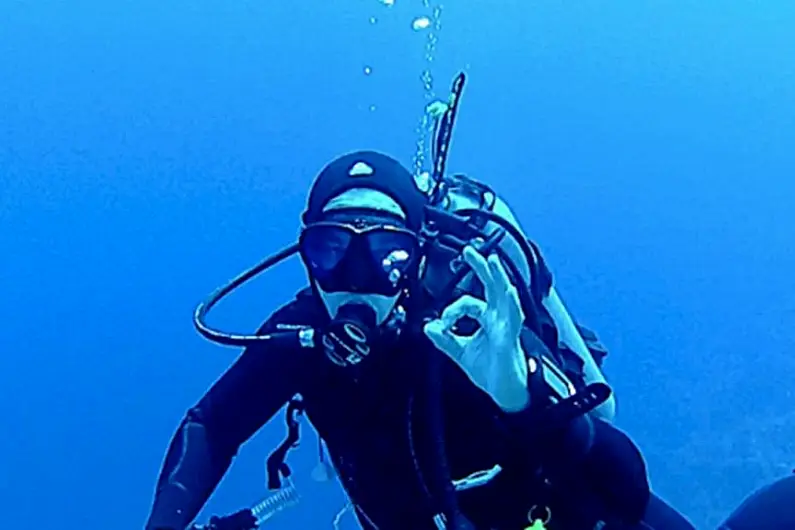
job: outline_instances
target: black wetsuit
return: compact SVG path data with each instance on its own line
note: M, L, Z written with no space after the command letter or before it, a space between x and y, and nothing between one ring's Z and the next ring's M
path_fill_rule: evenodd
M644 462L637 448L622 432L604 422L582 418L557 431L540 435L533 429L532 412L506 414L455 365L422 337L403 336L391 347L368 356L367 375L353 381L349 372L332 365L320 351L310 349L278 350L266 345L248 348L186 416L170 446L158 484L155 503L146 529L169 528L181 530L193 520L227 469L240 445L276 414L297 393L302 394L308 418L325 441L343 485L356 506L358 518L365 528L411 530L435 529L433 517L440 509L433 481L433 446L426 419L432 407L421 368L430 355L440 355L446 448L451 478L458 479L498 464L504 469L490 484L458 494L459 507L477 529L520 530L528 526L527 512L536 505L551 508L550 530L590 530L599 519L628 524L614 528L630 528L642 518L650 496ZM276 313L264 324L262 331L274 330L278 324L312 325L321 317L322 305L306 291ZM583 432L593 433L586 455ZM533 475L543 463L543 477ZM659 528L689 528L676 525Z

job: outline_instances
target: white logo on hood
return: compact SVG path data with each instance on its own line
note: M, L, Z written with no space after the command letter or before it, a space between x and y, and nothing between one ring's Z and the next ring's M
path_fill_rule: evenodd
M349 171L349 176L354 177L359 177L372 176L374 173L374 169L369 165L361 161L354 164Z

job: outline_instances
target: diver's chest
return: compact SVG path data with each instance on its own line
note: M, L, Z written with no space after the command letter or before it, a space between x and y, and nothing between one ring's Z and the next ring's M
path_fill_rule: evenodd
M479 470L494 467L500 455L501 440L494 427L495 420L492 408L482 401L452 392L440 400L429 400L423 392L408 391L386 384L384 388L387 392L379 394L362 393L349 388L307 401L307 416L331 452L366 465L383 469L395 467L394 472L425 470L433 468L440 450L445 452L455 479ZM435 419L441 419L441 425L433 426ZM441 407L437 413L432 407Z

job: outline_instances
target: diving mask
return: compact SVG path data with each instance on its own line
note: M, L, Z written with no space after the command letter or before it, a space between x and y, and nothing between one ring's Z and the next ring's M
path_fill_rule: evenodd
M419 262L420 248L416 234L405 228L389 224L367 224L363 222L350 223L329 221L325 221L312 224L304 228L299 239L299 252L308 271L319 287L326 292L342 292L363 293L394 296L404 288L406 278L413 276Z

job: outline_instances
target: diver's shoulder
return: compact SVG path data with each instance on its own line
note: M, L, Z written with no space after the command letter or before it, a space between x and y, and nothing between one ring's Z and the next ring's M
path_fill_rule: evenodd
M305 287L297 292L291 300L283 304L276 309L260 327L259 333L269 332L279 330L286 330L292 327L298 328L317 325L322 317L322 306L314 295L310 287Z

